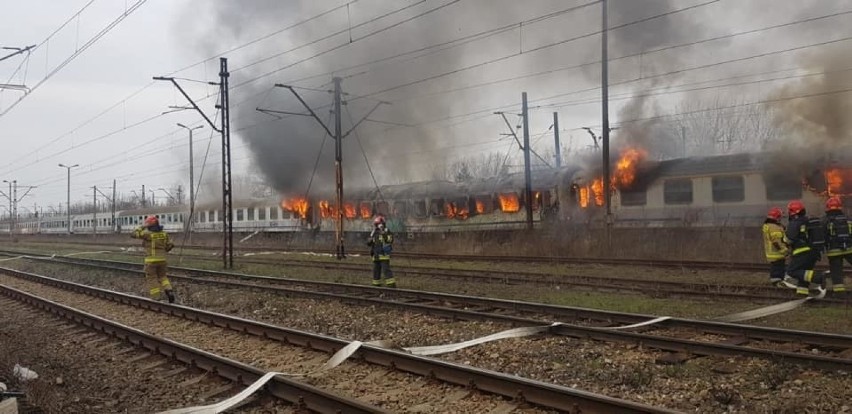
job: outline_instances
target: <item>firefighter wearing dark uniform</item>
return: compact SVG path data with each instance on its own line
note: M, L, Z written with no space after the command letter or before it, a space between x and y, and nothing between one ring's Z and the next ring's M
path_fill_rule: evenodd
M382 274L384 274L384 283L386 287L396 287L395 281L392 270L390 268L390 256L392 249L393 239L393 235L391 231L387 229L385 219L381 216L377 216L374 220L374 228L370 234L370 238L367 244L371 249L371 256L373 260L373 275L372 286L382 286Z
M787 271L789 275L796 279L798 283L796 293L802 295L808 295L810 283L821 284L822 277L817 275L814 271L815 264L819 261L821 254L820 248L816 246L817 240L813 240L813 236L809 235L809 225L810 219L807 215L804 205L801 201L795 200L788 203L788 210L789 222L785 234L785 242L791 247L791 259Z
M826 253L829 263L829 270L828 274L831 278L833 286L832 290L833 294L840 294L846 292L846 288L844 284L843 264L844 260L852 265L852 240L850 240L850 233L852 233L852 225L842 211L842 200L838 197L830 197L826 202L826 214L823 220L825 226L826 242Z
M161 300L163 290L170 304L175 302L175 296L168 278L167 277L167 266L166 255L174 246L170 241L168 234L164 232L156 216L148 216L144 222L143 226L136 228L131 237L142 240L142 244L146 254L144 261L144 269L147 288L148 286L150 298L154 300Z
M774 285L779 286L783 281L786 274L786 265L785 260L789 250L784 240L785 227L780 223L783 213L781 209L777 207L773 207L769 211L762 227L763 238L765 251L765 257L770 265L769 280Z

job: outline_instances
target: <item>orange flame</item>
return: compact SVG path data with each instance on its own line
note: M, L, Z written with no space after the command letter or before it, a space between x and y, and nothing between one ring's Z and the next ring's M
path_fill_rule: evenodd
M840 194L842 192L843 180L843 174L841 170L836 168L832 168L825 171L825 177L826 181L828 194L829 196L836 195Z
M465 206L457 206L456 203L449 202L445 202L444 207L444 212L446 217L451 219L454 218L462 219L463 220L469 218L469 209Z
M335 217L335 209L330 204L327 200L321 200L319 203L319 208L320 214L322 218L331 218Z
M637 148L628 148L622 152L620 158L616 163L616 167L611 185L620 188L628 187L635 181L638 165L646 158L647 154L644 150Z
M502 193L498 195L501 211L509 213L514 213L520 211L520 204L518 196L516 193L510 193L506 194Z
M296 213L299 217L303 219L307 217L308 205L309 205L307 199L300 197L296 197L289 199L285 199L281 201L281 205L282 209Z
M362 202L359 207L360 213L360 217L363 219L370 219L372 216L372 211L370 203L366 202Z
M344 215L347 219L353 219L357 217L355 206L353 203L344 203L343 207Z
M485 213L485 203L482 201L478 199L476 200L475 201L476 212L477 214L481 214Z
M581 207L584 208L588 207L589 203L589 191L588 187L580 187L579 190L579 202Z
M597 179L592 182L591 189L594 195L595 205L600 206L604 205L605 197L603 183L603 179Z

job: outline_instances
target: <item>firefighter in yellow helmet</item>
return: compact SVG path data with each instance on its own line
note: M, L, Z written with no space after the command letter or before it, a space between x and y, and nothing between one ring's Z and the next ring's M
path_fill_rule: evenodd
M773 207L768 212L762 228L766 259L770 266L769 278L770 283L776 286L780 286L784 281L786 273L786 264L785 259L790 250L784 240L785 227L781 224L781 220L783 213L781 209L777 207Z
M387 229L384 217L378 215L374 220L374 228L367 243L371 250L371 256L373 260L373 275L372 286L381 286L382 282L382 273L384 273L384 282L386 287L397 287L390 266L390 255L392 251L393 235L391 231Z
M143 226L136 228L131 237L142 240L142 244L146 254L144 261L144 269L147 287L148 287L150 298L154 300L161 300L163 290L170 304L175 302L175 296L171 285L167 275L167 264L166 255L174 246L171 242L167 233L165 233L156 216L148 216L145 220Z

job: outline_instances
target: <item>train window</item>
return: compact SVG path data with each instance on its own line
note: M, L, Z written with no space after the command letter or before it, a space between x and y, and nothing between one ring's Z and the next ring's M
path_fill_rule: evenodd
M243 221L244 219L244 210L242 209L237 209L236 212L236 221Z
M429 212L428 212L430 216L442 216L444 212L444 199L431 199L430 202Z
M643 206L647 204L647 192L643 189L636 189L632 190L620 190L620 204L624 206Z
M712 186L713 202L739 202L744 201L744 180L743 176L719 176L717 177L712 177Z
M390 207L388 202L384 201L381 201L376 203L376 213L381 215L388 216L390 211Z
M478 196L474 198L474 211L479 214L489 214L493 212L494 208L494 204L491 196L484 195L482 196Z
M258 209L258 220L262 221L265 220L266 220L267 211L267 207L262 207Z
M425 217L427 216L427 212L426 203L424 200L417 200L413 202L414 208L414 212L417 217Z
M691 179L671 179L669 180L665 180L664 185L664 200L665 204L691 204L693 200L693 184Z
M402 216L406 216L408 213L408 207L406 202L402 201L395 201L393 205L393 216L399 217Z
M247 219L248 221L252 221L255 220L255 209L253 208L248 208L247 211Z
M279 208L277 207L271 207L270 210L269 219L272 220L278 220L279 216Z
M798 199L802 197L802 184L800 180L793 176L764 176L765 186L765 191L767 200L778 201L786 201L794 199Z

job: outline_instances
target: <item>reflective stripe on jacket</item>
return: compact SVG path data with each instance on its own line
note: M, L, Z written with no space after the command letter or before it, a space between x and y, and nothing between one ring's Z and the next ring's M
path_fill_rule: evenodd
M390 249L393 243L393 234L388 230L380 231L375 229L371 234L370 247L371 245L371 255L374 261L390 260Z
M843 213L839 211L828 211L823 219L823 222L826 228L826 234L829 239L826 256L831 257L844 256L848 254L852 254L852 245L846 249L839 248L832 245L832 234L828 227L829 222L833 216L843 215ZM852 221L847 220L847 224L849 228L849 233L852 234Z
M168 234L161 230L157 231L150 231L143 228L137 228L132 235L133 238L141 239L146 253L146 256L144 260L145 263L157 263L166 262L166 253L173 248L173 244L170 241Z
M784 241L789 245L792 250L792 255L799 255L810 251L811 247L808 243L807 227L808 217L805 215L801 215L790 219L789 224L786 230Z
M777 223L768 221L762 226L763 237L765 248L765 255L768 262L773 262L779 260L784 259L789 249L784 242L784 234L785 228L781 225Z

